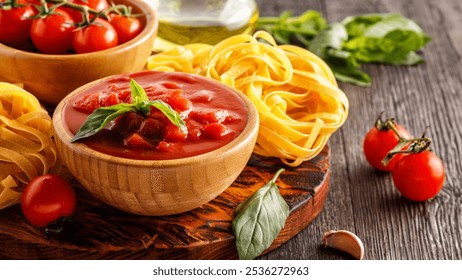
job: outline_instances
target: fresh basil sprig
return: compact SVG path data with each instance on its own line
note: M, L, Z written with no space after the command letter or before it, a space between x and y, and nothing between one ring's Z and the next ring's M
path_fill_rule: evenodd
M172 123L178 127L185 133L187 133L187 128L184 122L176 111L171 108L168 104L160 100L149 101L149 100L145 91L133 78L130 82L131 95L133 100L133 104L121 103L115 105L97 108L92 114L90 114L75 136L71 139L71 143L94 135L104 128L109 122L126 113L131 112L138 112L149 116L151 106L160 110Z
M271 33L279 44L294 44L299 45L317 54L330 66L338 80L362 86L371 86L371 77L360 69L361 63L381 63L395 65L413 65L424 62L423 58L417 53L432 39L414 21L396 13L368 14L348 17L339 23L333 22L329 23L319 12L309 10L298 17L287 11L282 12L279 17L259 17L257 28L265 30Z
M289 207L279 192L278 187L275 182L278 177L285 169L280 169L268 183L239 205L235 210L236 214L232 223L232 227L235 237L236 246L238 253L240 259L253 259L261 254L265 250L269 248L278 235L280 231L284 226L289 213Z

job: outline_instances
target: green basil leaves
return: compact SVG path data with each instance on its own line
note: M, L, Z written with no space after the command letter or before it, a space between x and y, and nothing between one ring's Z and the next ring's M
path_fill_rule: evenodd
M183 132L187 133L187 128L184 122L176 111L175 111L166 103L160 100L151 101L149 100L145 91L135 80L131 79L130 82L131 95L133 100L133 104L121 103L106 107L101 107L97 109L91 114L88 117L75 136L71 139L71 143L94 135L104 128L109 122L126 113L131 112L138 112L149 116L151 106L158 109L175 125L180 128Z
M270 182L269 182L237 207L235 217L232 223L239 259L253 259L261 254L265 250L269 248L278 235L280 231L284 226L289 213L289 207L279 192L278 187L275 182L280 173L285 170L280 168L276 173Z
M258 21L257 29L262 29L272 33L278 44L294 44L299 45L311 51L319 56L330 66L338 80L362 86L369 86L372 78L360 69L360 63L382 63L396 65L413 65L423 62L422 57L416 52L423 48L431 39L415 22L397 13L369 14L348 17L339 23L333 22L329 24L317 11L309 10L297 17L291 16L291 12L285 11L278 17L261 17Z

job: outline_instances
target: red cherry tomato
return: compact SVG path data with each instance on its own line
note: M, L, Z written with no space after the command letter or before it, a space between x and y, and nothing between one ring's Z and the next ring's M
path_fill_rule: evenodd
M431 151L426 150L419 153L411 154L401 157L395 166L392 172L392 176L394 184L398 191L405 197L414 201L425 201L437 195L443 186L445 178L444 166L442 160Z
M55 9L53 13L43 18L35 19L32 24L31 31L31 38L34 45L40 52L48 54L60 54L64 53L72 47L73 31L75 28L75 23L68 13L61 9Z
M75 193L70 183L58 176L49 174L46 174L35 178L29 182L23 191L21 201L22 212L31 224L40 227L44 227L62 217L67 217L73 214L75 209L76 201Z
M74 50L78 53L86 53L98 51L107 49L113 47L117 46L118 42L117 34L115 30L109 22L98 17L93 23L85 27L76 30L73 39L73 44Z
M88 6L88 7L97 11L101 11L108 8L109 6L107 0L67 0L67 2L80 5ZM79 23L83 21L83 17L81 12L77 10L70 8L64 7L65 10L71 15L75 22Z
M382 161L390 150L392 150L398 143L399 138L392 129L385 130L381 130L376 127L372 127L366 135L363 144L363 148L364 154L366 158L370 165L379 170L386 171L391 171L396 163L402 155L398 154L394 156L390 162L385 166L382 165ZM401 136L404 138L410 139L411 137L410 133L403 127L399 124L395 124L395 126Z
M118 34L118 40L120 45L132 39L138 35L143 29L143 27L141 23L138 19L133 17L115 14L110 14L110 22Z
M29 39L32 22L30 18L36 14L36 10L31 6L26 6L18 8L13 8L10 10L4 10L0 9L0 43L2 43L13 46L19 46L25 43ZM24 1L17 1L20 3L24 4ZM0 2L5 2L5 0L0 0Z

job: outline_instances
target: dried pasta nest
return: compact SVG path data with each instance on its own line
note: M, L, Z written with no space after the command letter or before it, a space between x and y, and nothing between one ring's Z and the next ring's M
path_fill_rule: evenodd
M260 119L259 134L254 152L261 155L277 157L290 166L296 166L316 156L326 144L329 138L345 121L348 114L349 102L343 91L339 89L333 73L326 63L308 50L292 45L277 45L273 37L268 32L260 31L252 35L239 35L231 37L214 46L202 44L193 44L177 47L165 52L151 56L148 60L147 69L162 71L178 71L202 75L220 81L241 91L251 99L258 110Z
M42 108L38 100L31 94L19 87L8 83L4 83L0 82L0 209L1 209L20 202L22 188L32 179L40 175L46 174L54 167L59 167L57 153L53 142L51 138L53 133L52 121L47 111Z

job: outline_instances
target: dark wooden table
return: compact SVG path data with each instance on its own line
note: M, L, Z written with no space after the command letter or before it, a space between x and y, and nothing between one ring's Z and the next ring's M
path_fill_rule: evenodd
M413 67L403 67L379 65L365 65L362 69L373 77L372 86L365 88L341 83L340 86L348 96L350 103L350 114L345 124L330 140L332 155L332 173L330 189L321 214L302 232L276 250L266 255L262 259L347 259L351 257L321 246L323 233L331 229L345 229L356 233L365 244L365 259L380 260L412 259L421 260L462 260L462 147L462 97L462 2L458 0L299 0L284 0L270 1L258 0L261 16L275 16L284 10L293 10L296 16L308 9L319 10L330 22L339 21L348 16L368 13L397 12L416 21L433 40L422 50L426 63ZM393 116L415 135L420 135L426 127L431 126L427 135L433 139L433 151L443 159L447 174L443 189L437 197L425 203L415 203L401 197L394 188L391 175L376 171L369 166L362 153L363 138L381 111L386 111L385 116Z
M320 11L330 22L340 21L348 16L368 13L397 12L416 21L433 39L423 50L424 64L411 67L403 67L374 64L362 67L373 79L372 85L366 88L340 83L350 102L349 116L343 127L330 138L331 162L330 188L322 210L315 220L298 234L280 247L261 257L261 259L304 259L327 260L350 259L350 256L322 246L322 238L325 231L342 229L354 232L363 240L365 248L365 259L379 260L411 259L462 260L462 147L462 128L462 97L462 30L462 2L457 0L299 0L257 0L261 16L275 16L286 10L293 10L296 16L309 9ZM364 137L382 110L387 117L393 116L414 135L419 135L430 125L427 135L433 139L433 151L444 160L446 171L446 182L440 194L431 201L415 203L401 197L394 187L390 174L376 171L370 167L363 156L362 145ZM12 211L17 215L21 214L17 205Z

